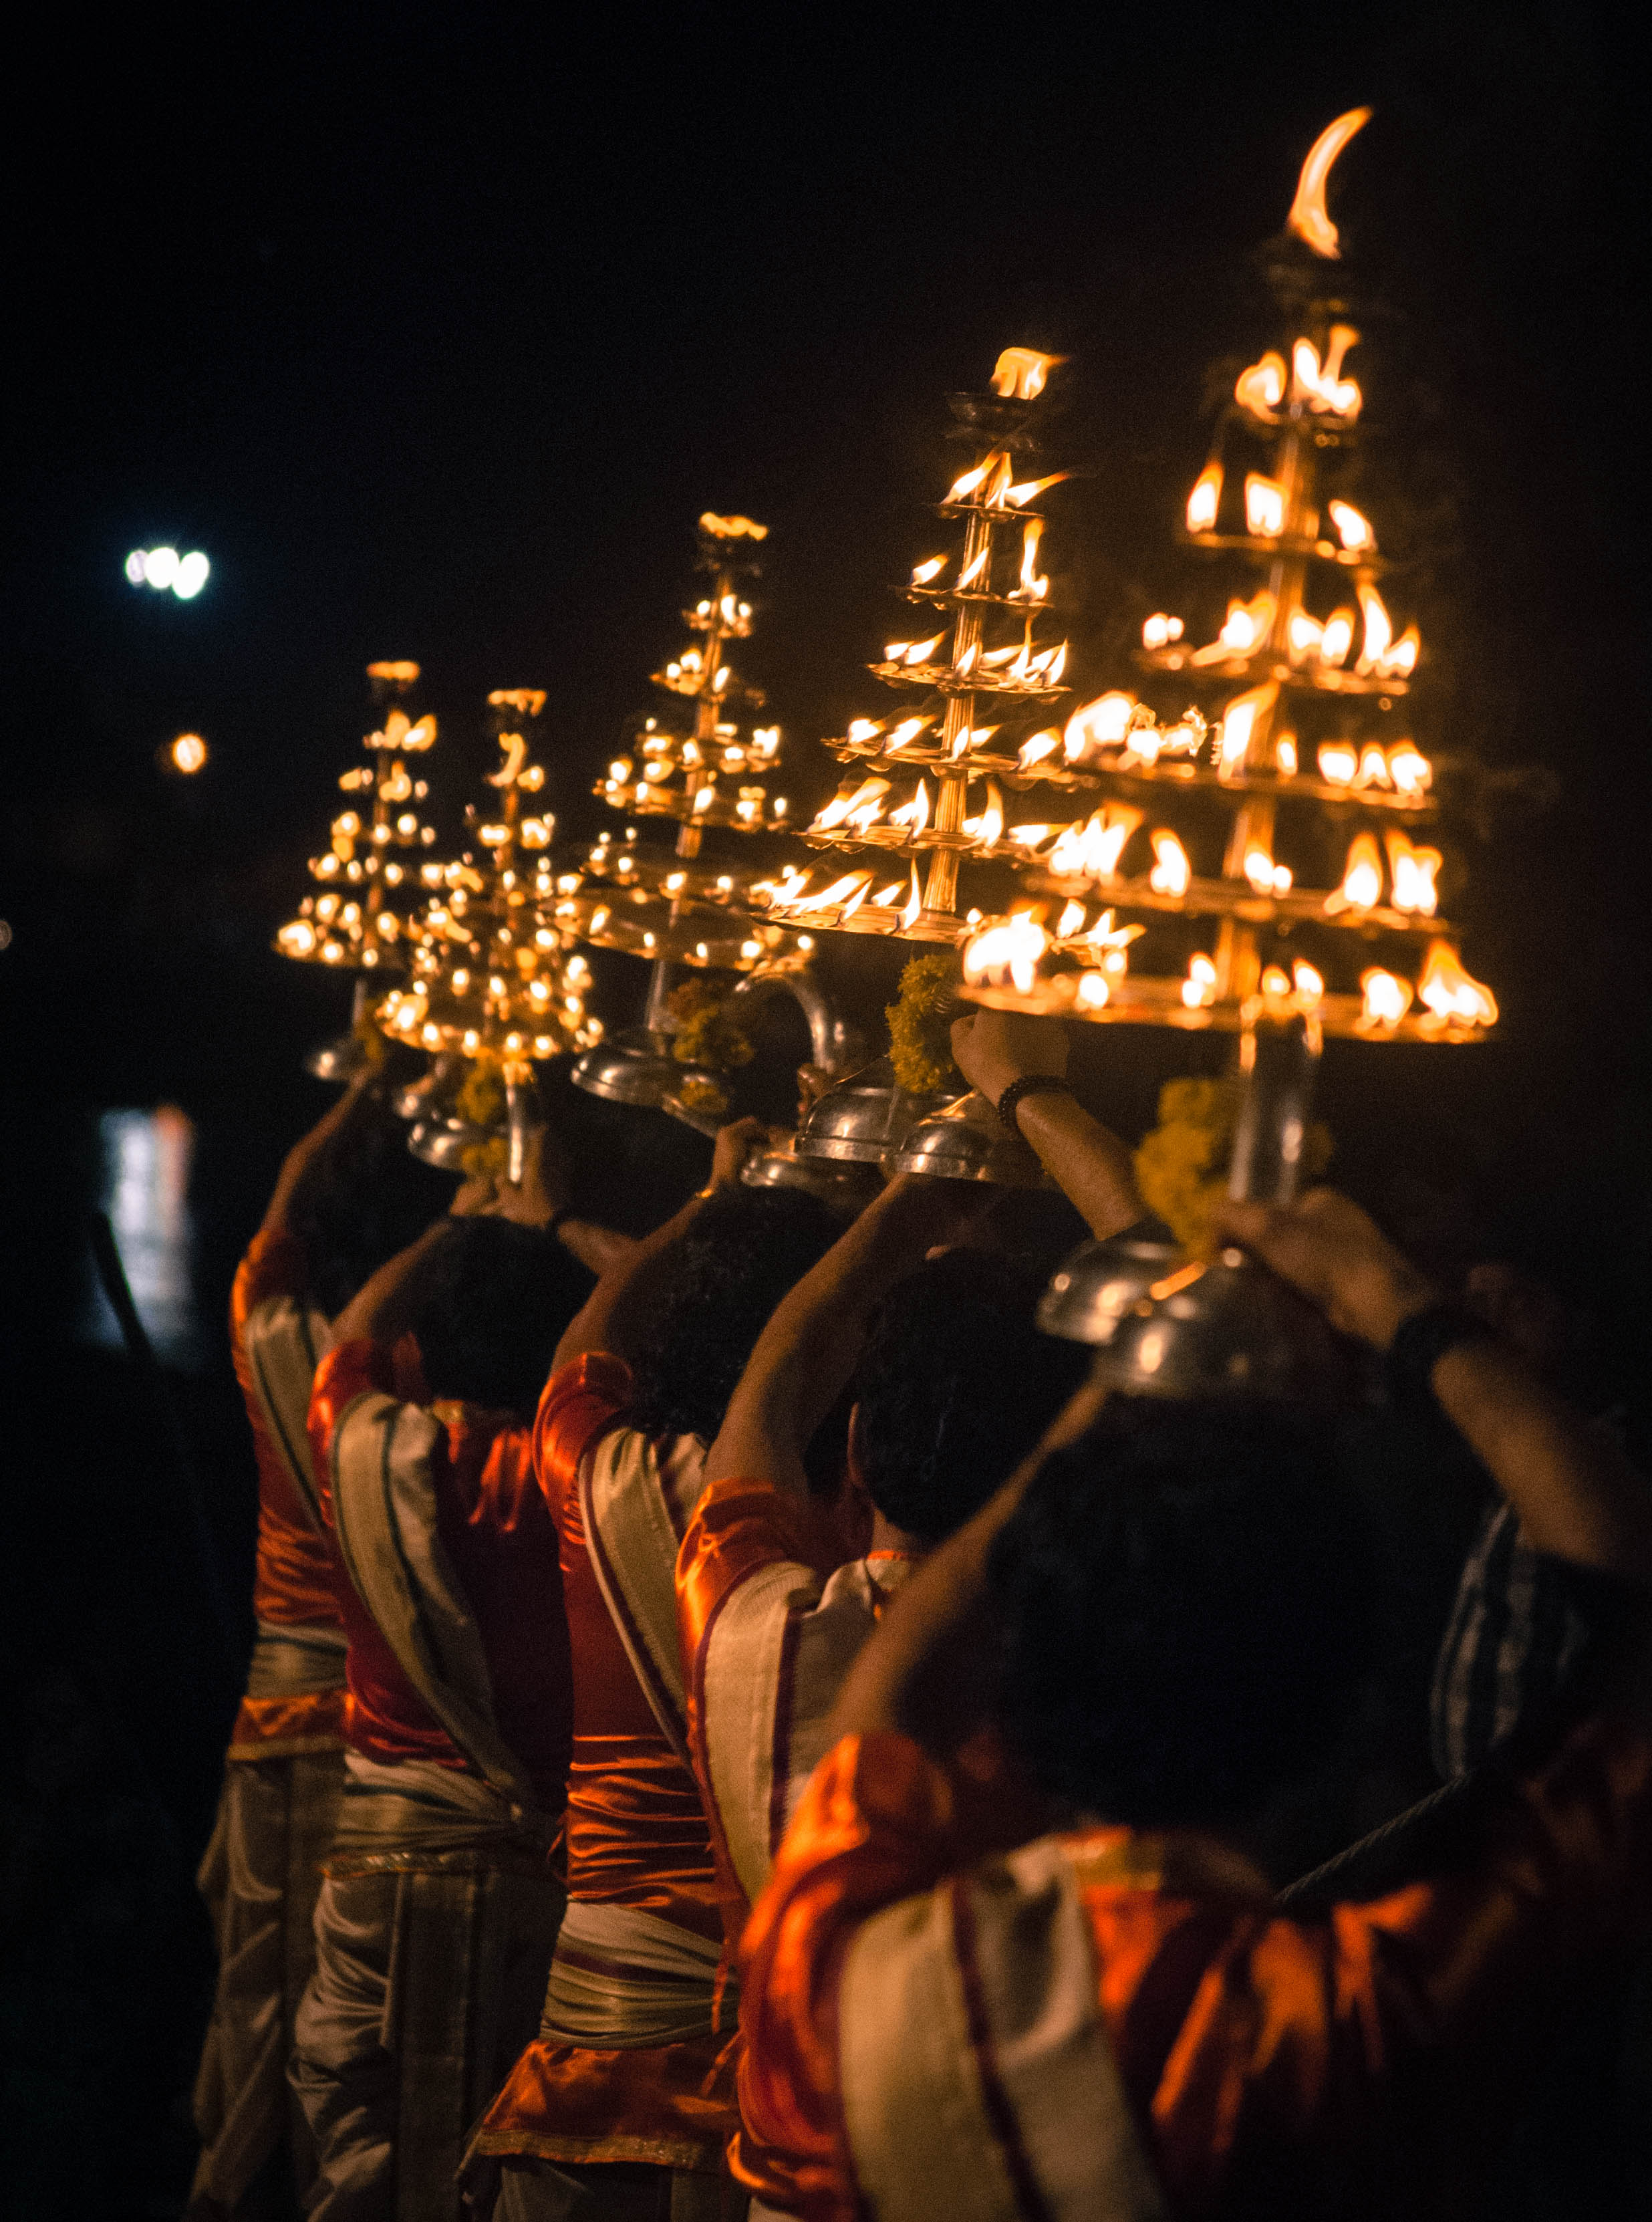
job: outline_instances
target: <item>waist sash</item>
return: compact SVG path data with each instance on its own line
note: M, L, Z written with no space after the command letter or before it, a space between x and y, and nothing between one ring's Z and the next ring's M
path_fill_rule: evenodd
M347 1751L342 1800L327 1863L330 1870L405 1862L405 1855L471 1855L497 1864L545 1866L546 1847L539 1835L525 1827L496 1792L472 1775L429 1761L376 1762Z
M342 1630L329 1623L274 1624L260 1620L245 1694L259 1700L308 1696L344 1687L346 1679L346 1640Z
M429 1412L379 1392L366 1392L350 1403L335 1430L331 1453L335 1530L349 1578L417 1695L517 1825L546 1846L554 1841L560 1824L544 1813L524 1768L497 1731L489 1673L476 1619L438 1535L432 1456L441 1429Z
M243 1326L242 1341L267 1439L278 1455L316 1535L324 1535L325 1525L319 1503L308 1437L308 1415L316 1366L331 1345L330 1325L323 1315L285 1296L268 1298L253 1309Z
M718 1980L721 1955L718 1946L644 1911L616 1905L572 1899L567 1907L548 1979L540 2037L548 2043L600 2049L652 2047L733 2031L737 2024L738 1994L731 1980Z

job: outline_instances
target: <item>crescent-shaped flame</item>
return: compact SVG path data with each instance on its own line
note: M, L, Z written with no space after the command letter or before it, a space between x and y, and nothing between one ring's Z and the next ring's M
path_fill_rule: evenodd
M1374 113L1369 107L1348 111L1333 121L1316 140L1304 163L1286 228L1298 235L1314 253L1329 260L1340 258L1339 231L1328 215L1324 198L1330 173L1339 155Z

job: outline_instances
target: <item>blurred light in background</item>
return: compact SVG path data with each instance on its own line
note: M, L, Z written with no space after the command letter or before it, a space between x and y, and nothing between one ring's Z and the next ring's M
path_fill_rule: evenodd
M102 1164L99 1203L109 1214L136 1310L159 1359L190 1369L200 1363L201 1348L192 1275L192 1222L188 1202L195 1137L192 1122L182 1110L167 1104L153 1112L128 1108L103 1113L97 1121ZM80 1325L83 1339L102 1347L122 1348L122 1330L88 1262L91 1284Z
M192 732L187 732L178 736L173 742L168 752L172 764L179 773L191 775L202 769L208 760L209 751L207 744L203 737Z
M196 549L180 556L172 547L164 545L149 550L134 550L125 561L125 574L134 586L146 585L159 590L170 589L178 599L191 600L201 592L210 574L210 563L204 554Z

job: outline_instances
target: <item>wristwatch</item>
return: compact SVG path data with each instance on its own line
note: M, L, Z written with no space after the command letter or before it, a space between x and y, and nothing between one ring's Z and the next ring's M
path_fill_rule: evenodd
M1461 1303L1441 1298L1405 1319L1398 1329L1385 1359L1385 1383L1389 1403L1397 1409L1438 1409L1432 1385L1433 1369L1440 1358L1455 1346L1468 1341L1495 1342L1498 1337L1486 1323Z

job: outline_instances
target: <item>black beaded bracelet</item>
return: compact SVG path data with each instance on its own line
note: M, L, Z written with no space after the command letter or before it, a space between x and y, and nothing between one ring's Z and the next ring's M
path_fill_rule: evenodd
M1022 1076L1009 1083L998 1100L997 1108L1001 1122L1011 1135L1019 1138L1020 1133L1017 1115L1018 1106L1028 1096L1039 1094L1057 1093L1071 1095L1073 1091L1066 1078L1052 1074L1029 1074Z
M1385 1358L1385 1381L1389 1403L1399 1410L1436 1406L1431 1377L1436 1361L1450 1349L1467 1341L1495 1341L1496 1336L1485 1321L1458 1302L1442 1298L1402 1321Z

